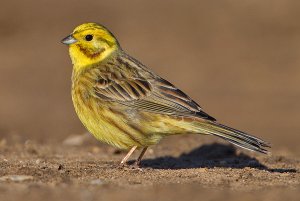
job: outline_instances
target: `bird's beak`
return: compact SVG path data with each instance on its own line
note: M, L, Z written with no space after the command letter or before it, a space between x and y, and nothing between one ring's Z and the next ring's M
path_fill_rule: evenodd
M61 40L62 43L68 45L70 45L78 41L72 36L72 34L68 36Z

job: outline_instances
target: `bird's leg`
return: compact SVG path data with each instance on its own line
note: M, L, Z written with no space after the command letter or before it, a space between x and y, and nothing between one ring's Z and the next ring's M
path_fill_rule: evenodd
M132 147L125 157L123 158L120 164L120 165L124 165L127 161L128 159L135 150L136 150L137 146L133 146L135 147Z
M143 149L140 154L138 158L135 163L136 166L139 166L141 162L142 158L144 155L148 147L147 147L143 148Z

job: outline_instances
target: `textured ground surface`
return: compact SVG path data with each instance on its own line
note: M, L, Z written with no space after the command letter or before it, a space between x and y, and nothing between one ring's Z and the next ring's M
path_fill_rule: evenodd
M241 152L230 145L216 142L212 143L210 139L202 138L202 144L199 136L187 136L164 140L161 144L148 151L140 169L129 167L120 167L118 163L125 153L106 146L97 146L87 134L80 136L72 136L66 139L62 145L42 145L29 141L12 144L8 140L2 141L0 151L0 200L13 200L26 198L31 200L43 198L43 200L63 200L67 198L75 200L110 199L120 199L137 200L144 199L179 200L183 197L193 200L199 200L199 196L212 199L219 199L229 195L231 200L240 200L240 195L253 199L253 194L257 200L267 199L282 200L288 196L289 200L296 199L300 192L300 162L298 158L288 153L277 153L271 156L258 155L247 152Z

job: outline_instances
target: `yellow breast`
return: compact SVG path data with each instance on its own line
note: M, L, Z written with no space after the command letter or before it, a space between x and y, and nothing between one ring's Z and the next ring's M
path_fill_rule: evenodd
M76 113L83 124L91 134L92 134L99 140L112 145L119 148L124 149L128 149L134 146L143 147L155 144L162 138L160 136L150 135L145 135L144 130L134 125L139 125L139 121L132 124L131 118L130 120L126 114L127 113L122 112L122 107L117 112L116 108L112 108L110 103L106 101L102 101L93 96L91 92L93 88L92 84L88 82L85 77L73 79L72 94L72 98Z

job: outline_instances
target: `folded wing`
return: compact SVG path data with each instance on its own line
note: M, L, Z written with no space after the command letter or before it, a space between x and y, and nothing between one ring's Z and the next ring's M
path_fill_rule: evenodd
M109 76L99 78L94 88L96 96L100 99L107 101L113 101L126 106L134 108L138 110L156 113L169 115L184 116L194 116L199 117L210 120L215 121L215 119L202 111L201 107L188 96L183 92L167 81L161 78L157 78L148 80L140 78L116 78L116 76L111 75Z

